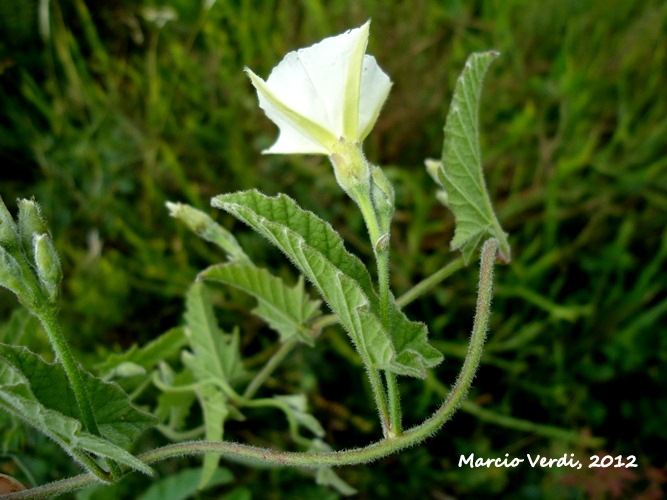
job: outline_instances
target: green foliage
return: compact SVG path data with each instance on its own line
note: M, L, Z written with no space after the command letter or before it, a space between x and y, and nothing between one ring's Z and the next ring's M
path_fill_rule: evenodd
M239 350L239 336L237 331L231 335L224 335L218 328L211 303L206 294L205 286L201 283L194 283L186 296L186 334L193 352L183 352L183 361L191 370L199 384L197 393L204 412L205 438L210 441L221 441L223 437L223 429L224 423L230 412L227 403L228 398L234 394L229 385L243 373ZM209 454L205 456L199 487L204 488L212 479L220 458L218 454Z
M502 52L486 81L480 119L485 175L500 220L512 236L513 266L500 270L490 336L471 399L484 412L456 416L444 434L391 460L340 474L367 496L375 498L422 495L479 496L493 486L498 494L528 497L558 491L566 495L582 494L585 474L567 484L557 470L495 470L493 482L467 478L453 460L465 450L481 454L509 449L548 453L563 440L508 425L508 416L610 438L608 448L616 452L643 451L642 464L662 465L666 411L663 385L667 372L664 337L667 182L665 69L667 62L664 1L593 2L457 1L295 3L277 0L260 6L247 2L216 2L205 12L197 2L175 2L176 18L161 27L144 18L141 3L88 4L92 12L52 0L44 39L38 34L37 2L0 3L0 24L7 40L0 41L0 148L3 154L2 195L14 212L13 199L36 197L49 219L65 276L60 302L64 330L87 366L94 366L134 345L148 344L179 321L182 296L199 269L220 260L220 253L191 236L162 209L165 200L183 200L202 210L214 194L257 186L267 193L286 192L342 230L349 247L363 258L371 257L359 216L335 189L330 167L315 159L257 156L275 137L275 128L262 117L241 68L247 65L266 75L285 52L372 18L370 48L394 82L392 93L364 150L395 184L397 207L392 237L392 283L398 294L445 265L443 250L454 231L453 219L423 191L430 185L418 166L424 157L441 153L443 113L469 53L494 49ZM270 384L307 391L328 434L327 441L341 448L351 446L341 428L364 440L372 426L363 410L367 391L336 368L354 353L334 329L324 328L316 349L294 352ZM438 380L452 382L466 348L473 281L461 271L405 311L424 320L448 360L437 369ZM6 452L33 465L34 485L54 480L56 472L73 473L49 444L9 419L1 423ZM297 473L245 470L236 477L258 496L278 498L328 495ZM243 349L251 354L247 368L253 370L276 349L257 321L237 313L224 293L214 296L225 325L241 323ZM160 393L159 416L189 426L198 416L188 393ZM233 231L253 259L269 266L276 276L289 275L271 248L238 230ZM405 410L407 419L420 419L442 394L429 385L423 390L408 386L416 402ZM34 317L28 319L16 340L45 356L53 355ZM288 431L249 421L243 431L289 445ZM14 298L0 288L0 315L16 322ZM638 495L650 484L645 468L625 486ZM193 383L192 374L172 360L175 386ZM2 470L26 478L13 458L0 463ZM136 377L117 381L137 388L145 379ZM220 217L217 222L237 230L230 218ZM143 403L154 389L150 387L136 397ZM341 385L351 389L336 405ZM575 453L585 455L591 450L570 445Z
M138 500L158 500L168 498L171 500L184 500L193 496L198 490L199 479L202 474L201 469L183 469L175 474L155 482L151 487L138 496ZM232 483L234 478L233 474L227 469L223 468L217 468L210 479L209 487Z
M86 373L85 377L88 393L92 396L98 424L104 438L98 437L82 429L78 407L68 379L60 364L49 364L26 348L0 344L0 396L3 409L16 417L20 418L51 438L76 459L81 460L80 451L89 452L101 457L110 458L150 475L152 470L119 446L128 446L142 432L154 424L153 417L130 406L125 395L117 386L105 383ZM88 467L86 462L81 464Z
M346 251L342 240L332 227L312 213L304 211L291 199L283 195L272 199L254 191L216 196L211 204L232 214L249 225L279 248L315 286L346 329L355 347L369 366L411 376L425 377L426 369L437 365L442 359L440 353L426 342L426 325L411 322L394 306L391 319L393 324L390 334L381 325L379 298L371 284L369 273L359 259Z
M222 264L208 268L198 275L199 279L221 282L238 288L255 297L258 301L258 305L252 312L268 323L275 331L279 333L281 342L296 338L310 346L314 346L314 333L308 329L308 324L320 314L320 302L311 300L304 290L304 284L302 279L293 287L289 287L279 278L273 275L265 269L258 268L250 264Z
M490 64L500 54L493 52L485 52L470 56L457 82L445 125L445 135L441 165L437 172L437 179L445 191L446 204L452 211L456 219L456 227L451 246L452 250L461 250L466 264L470 259L482 239L494 236L501 242L501 252L503 260L510 261L510 251L505 234L502 230L492 207L483 177L481 154L479 142L479 106L483 78Z

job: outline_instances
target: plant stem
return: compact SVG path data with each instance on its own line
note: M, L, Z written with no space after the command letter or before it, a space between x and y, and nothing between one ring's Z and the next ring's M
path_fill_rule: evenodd
M100 434L86 387L77 363L72 354L68 344L63 335L56 317L55 308L49 305L37 311L38 316L44 329L48 336L57 357L60 361L70 383L85 426L88 431L93 434L99 436Z
M396 304L402 308L430 290L445 279L454 274L457 270L462 269L465 265L463 258L459 256L454 260L450 262L446 265L414 286L404 294L396 300Z
M376 405L379 415L383 433L383 437L386 438L389 434L389 430L391 427L391 419L388 407L387 398L380 374L379 370L367 366L367 372Z
M469 389L480 360L489 320L493 278L493 266L499 242L492 238L485 243L482 252L477 307L467 356L458 378L444 401L432 416L419 425L405 431L402 435L389 439L384 439L364 447L337 452L286 452L227 442L215 442L197 441L172 444L143 454L137 457L148 465L167 459L187 455L196 455L214 453L223 456L261 464L315 468L326 466L340 466L367 463L419 443L435 433L445 424L461 404ZM44 498L89 486L100 481L92 474L84 474L31 489L6 495L6 499Z
M92 435L101 436L94 414L89 395L78 365L61 330L54 305L48 304L36 310L35 312L48 336L55 353L61 363L72 388L85 427ZM110 460L109 464L114 477L119 477L120 469L116 463Z
M457 258L417 284L395 300L396 305L401 308L412 302L433 288L438 284L465 266L462 256ZM338 319L336 315L330 314L321 317L313 323L312 329L319 330L337 323Z
M356 201L362 213L369 235L375 256L378 274L378 285L380 296L380 314L381 324L391 338L390 302L392 299L390 290L389 271L389 245L380 243L382 239L389 236L382 233L375 210L372 203L370 192L363 191L357 194ZM385 370L385 378L387 385L387 393L389 409L389 427L385 436L395 437L402 433L402 414L399 391L395 375Z
M297 343L297 339L290 339L282 344L263 367L255 376L245 390L242 396L243 399L252 399L258 390L266 381L285 358L293 349Z

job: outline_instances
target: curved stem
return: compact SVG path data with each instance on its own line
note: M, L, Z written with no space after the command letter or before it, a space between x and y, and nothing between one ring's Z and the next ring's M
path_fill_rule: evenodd
M490 239L484 244L482 252L476 313L467 356L458 378L445 400L432 416L419 425L408 430L399 436L381 440L365 447L335 452L287 452L261 448L237 443L196 441L172 444L137 456L148 465L167 459L186 455L215 454L231 458L241 458L251 462L281 466L292 466L314 468L325 466L339 466L366 463L378 459L419 443L435 433L445 424L462 403L469 389L480 361L489 321L493 279L493 267L498 247L498 240ZM31 489L6 495L6 499L44 498L89 486L100 481L92 474L84 474Z
M72 388L84 425L89 432L98 436L100 435L88 394L83 378L80 373L78 365L74 358L61 330L53 307L49 306L37 311L38 317L49 339L56 356L61 363Z

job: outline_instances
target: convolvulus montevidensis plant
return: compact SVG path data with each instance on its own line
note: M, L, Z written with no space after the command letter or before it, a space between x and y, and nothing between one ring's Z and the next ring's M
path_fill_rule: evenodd
M251 260L233 235L203 213L185 204L167 203L171 214L226 253L226 261L203 270L187 294L184 324L169 331L147 345L114 355L96 367L96 376L85 370L76 360L59 325L57 300L61 276L59 259L37 203L20 199L16 222L0 201L0 284L15 293L22 305L41 322L57 357L51 364L26 348L10 343L0 344L0 407L50 437L87 470L83 475L9 494L9 498L38 498L70 491L92 484L116 482L133 470L152 475L151 464L174 456L204 454L198 486L203 489L215 481L220 456L253 462L315 469L318 483L331 485L346 495L355 491L335 474L332 467L369 462L420 442L440 429L464 400L479 364L488 324L495 261L510 262L510 248L494 212L483 180L478 135L478 107L483 77L497 52L471 54L457 83L447 119L442 161L427 161L427 169L440 187L437 197L451 209L457 222L451 247L462 255L397 299L390 289L391 224L394 211L394 188L382 169L368 161L361 146L375 123L393 84L372 56L366 54L370 23L288 54L265 81L246 68L265 114L280 128L278 140L264 153L324 155L330 159L337 182L361 211L375 259L375 273L346 248L342 238L331 225L284 194L271 197L254 190L218 195L210 203L256 230L291 260L301 276L294 286ZM304 394L257 396L260 388L291 351L300 345L316 346L321 329L336 322L342 326L363 363L382 430L381 439L369 445L342 451L334 451L323 441L324 429L308 411ZM415 427L404 429L398 377L424 378L444 357L429 342L426 324L409 319L400 308L435 286L472 258L481 247L477 303L467 357L448 396L431 416ZM256 299L254 313L279 334L279 346L261 369L249 374L239 349L240 331L223 332L217 324L207 286L211 281L242 290ZM292 438L304 451L288 452L223 441L225 421L246 418L243 413L257 407L270 407L285 413ZM127 451L142 432L153 427L175 443L137 455ZM150 387L158 388L160 396L152 406L140 409L133 402ZM186 417L196 403L202 407L202 425L187 429ZM308 280L332 312L323 316L321 300L314 300L303 285Z

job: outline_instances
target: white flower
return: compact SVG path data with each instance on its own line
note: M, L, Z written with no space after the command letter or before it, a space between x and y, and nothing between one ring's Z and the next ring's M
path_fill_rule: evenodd
M281 131L276 143L263 153L284 154L318 154L331 155L340 150L341 145L359 145L372 129L391 87L391 80L379 67L374 57L365 54L368 39L370 20L362 26L323 40L313 46L288 53L265 81L246 68L247 73L258 92L260 106Z

